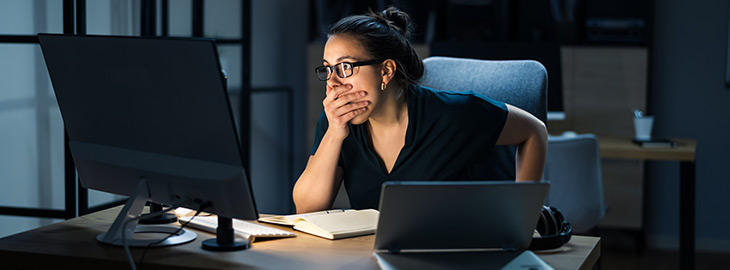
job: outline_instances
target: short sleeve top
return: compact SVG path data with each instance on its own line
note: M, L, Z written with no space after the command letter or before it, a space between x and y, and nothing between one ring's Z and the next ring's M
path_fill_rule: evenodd
M419 86L411 86L406 93L409 120L404 144L390 173L383 168L380 158L374 150L366 123L358 125L348 124L350 131L348 136L343 142L338 163L344 170L344 184L350 200L351 207L355 209L378 208L382 183L389 181L432 181L477 180L470 177L471 166L485 161L494 147L506 121L508 112L505 104L473 92L456 92L436 90ZM323 110L317 123L314 145L310 154L314 155L328 127L328 121Z

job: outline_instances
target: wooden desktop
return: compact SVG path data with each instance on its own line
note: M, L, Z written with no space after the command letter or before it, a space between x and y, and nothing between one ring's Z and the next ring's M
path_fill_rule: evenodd
M199 237L194 242L172 247L148 248L142 266L138 263L145 249L133 247L132 254L138 266L144 269L331 269L378 269L379 267L373 253L374 235L336 240L328 240L295 231L297 237L255 241L248 250L228 252L212 252L201 249L201 242L206 239L213 238L213 234L195 230ZM121 208L120 206L61 222L53 224L0 239L0 259L3 269L38 269L57 268L130 269L122 247L110 246L97 242L96 235L107 230ZM536 253L541 258L556 269L592 269L600 255L600 238L585 236L573 236L570 242L559 249ZM279 228L290 229L280 226L270 225Z

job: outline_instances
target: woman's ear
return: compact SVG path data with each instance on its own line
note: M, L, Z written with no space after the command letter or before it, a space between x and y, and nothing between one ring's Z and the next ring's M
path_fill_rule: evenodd
M382 64L382 69L381 73L382 77L382 82L386 84L387 85L395 76L395 71L396 73L397 67L396 62L392 59L386 59Z

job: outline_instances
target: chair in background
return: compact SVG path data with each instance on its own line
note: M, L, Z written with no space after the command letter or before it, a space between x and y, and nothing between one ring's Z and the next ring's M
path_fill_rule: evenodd
M530 60L480 60L472 59L434 56L424 59L425 72L418 84L435 89L454 91L471 91L482 94L492 99L507 103L529 112L544 122L546 121L547 107L547 87L548 83L547 72L544 66L538 62ZM515 179L515 158L516 146L497 146L485 164L481 164L473 168L472 175L485 180L496 180Z
M604 217L606 209L603 198L603 190L601 170L600 154L597 140L594 134L577 134L567 133L560 136L549 136L548 141L548 148L546 166L544 172L543 179L551 182L546 204L558 208L566 219L571 222L574 233L591 233L600 220Z

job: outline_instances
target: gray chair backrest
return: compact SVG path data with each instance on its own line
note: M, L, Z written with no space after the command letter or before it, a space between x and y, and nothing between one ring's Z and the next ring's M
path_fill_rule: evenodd
M482 94L492 99L504 102L529 112L544 122L546 121L547 109L547 95L548 75L544 66L537 61L527 60L482 60L436 56L424 59L425 70L424 75L419 82L420 85L436 89L452 91L471 91ZM471 175L486 180L500 180L515 179L515 156L516 146L497 146L491 154L486 163L475 168Z
M550 190L545 204L558 208L566 219L571 223L574 234L588 232L595 227L604 216L606 208L603 198L603 190L601 170L600 152L597 138L592 134L578 134L576 135L550 136L548 140L548 148L546 165L543 178L550 182Z

